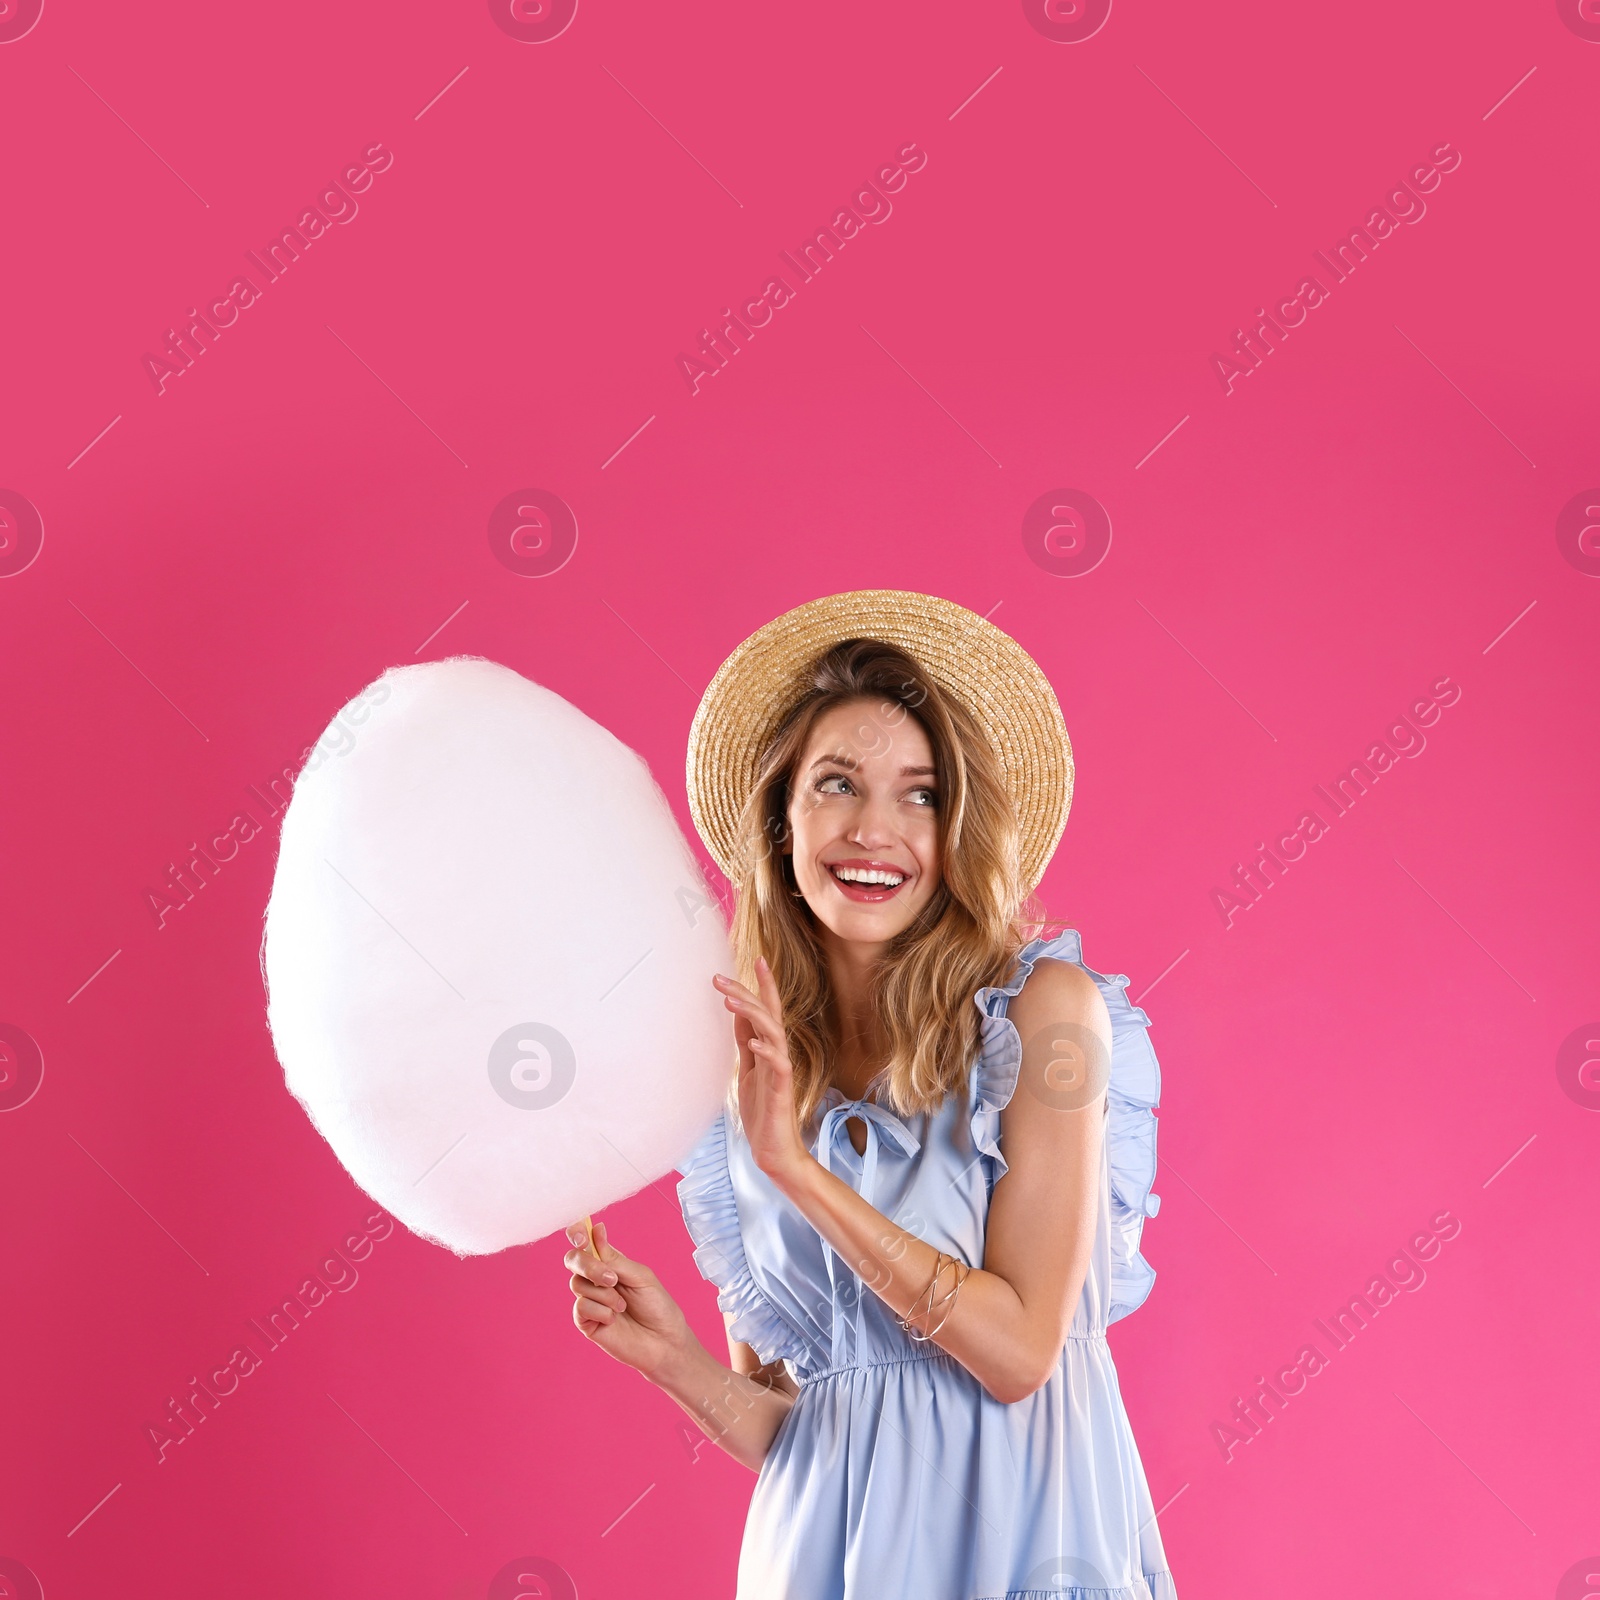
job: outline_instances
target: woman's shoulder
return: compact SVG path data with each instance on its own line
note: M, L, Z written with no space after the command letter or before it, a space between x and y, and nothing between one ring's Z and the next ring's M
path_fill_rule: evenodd
M1135 1039L1149 1025L1149 1018L1126 997L1127 975L1099 973L1083 961L1081 936L1071 928L1032 939L1019 950L1005 982L980 988L973 998L980 1014L980 1042L976 1075L987 1097L1003 1105L1014 1088L1021 1057L1022 1038L1058 1022L1093 1027L1114 1048L1122 1044L1125 1058L1140 1051Z
M1137 1307L1148 1294L1155 1275L1138 1251L1143 1220L1156 1214L1160 1199L1151 1192L1156 1172L1156 1109L1160 1098L1160 1069L1148 1035L1150 1017L1125 993L1130 979L1124 974L1102 974L1085 963L1078 931L1069 928L1056 935L1034 939L1020 950L1007 981L980 989L974 997L980 1013L981 1042L975 1073L973 1132L978 1147L995 1158L996 1175L1006 1170L1000 1148L1001 1114L1017 1087L1024 1036L1057 1021L1051 1002L1072 1003L1092 985L1108 1018L1111 1052L1108 1086L1108 1150L1112 1212L1112 1321ZM1044 1002L1036 1025L1031 1022L1029 990Z
M1005 1010L1024 1037L1051 1023L1066 1020L1100 1026L1109 1039L1110 1025L1108 1010L1098 985L1083 967L1063 954L1041 955L1035 957L1018 991L1008 1002Z
M1023 945L1013 958L1007 977L1001 982L979 988L973 999L985 1018L1000 1018L1023 1014L1024 1008L1038 1003L1038 996L1068 998L1096 988L1095 975L1081 963L1081 940L1076 930L1067 929L1055 934L1036 937Z
M1014 1091L1022 1057L1022 1038L1049 1020L1047 1013L1061 1006L1088 1002L1083 985L1095 988L1093 980L1079 962L1082 946L1074 929L1030 940L1016 953L1005 981L979 988L973 998L979 1012L979 1050L971 1073L976 1100L998 1111L1008 1103Z

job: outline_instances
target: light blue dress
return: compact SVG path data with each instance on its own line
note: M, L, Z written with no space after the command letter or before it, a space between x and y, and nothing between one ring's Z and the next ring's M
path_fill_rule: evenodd
M1176 1600L1143 1468L1132 1435L1104 1330L1145 1301L1155 1275L1138 1251L1144 1218L1152 1215L1159 1069L1147 1035L1148 1016L1126 999L1126 976L1106 977L1083 966L1106 1000L1114 1033L1095 1238L1086 1280L1057 1369L1041 1390L1013 1405L994 1400L968 1370L930 1341L919 1345L760 1170L725 1110L690 1153L677 1190L701 1275L719 1286L718 1306L735 1315L731 1331L766 1363L782 1358L801 1391L775 1437L754 1486L741 1552L736 1600ZM1006 1009L1041 956L1082 964L1079 935L1070 931L1025 947L1009 984L978 990L982 1042L966 1093L953 1093L937 1111L902 1120L885 1108L829 1089L812 1151L900 1228L981 1268L990 1194L1007 1167L1000 1145L1001 1112L1016 1088L1022 1045ZM857 1155L845 1126L855 1116L867 1124L865 1154Z

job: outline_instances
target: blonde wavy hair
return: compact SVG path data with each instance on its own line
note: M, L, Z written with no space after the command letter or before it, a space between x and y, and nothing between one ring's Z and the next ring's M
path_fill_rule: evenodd
M830 1084L829 1058L839 1045L831 982L815 917L795 887L788 816L796 769L820 716L855 700L872 700L889 726L913 716L929 738L937 774L940 885L920 915L892 942L876 974L877 1015L888 1056L868 1090L901 1116L934 1110L952 1091L964 1091L981 1036L975 990L1005 981L1033 927L1037 905L1020 879L1017 815L992 747L968 708L946 692L905 651L879 640L851 639L835 645L812 664L806 691L781 722L760 761L754 786L741 819L731 878L737 895L731 933L741 981L755 989L754 960L765 956L781 993L800 1126L808 1129ZM736 1084L729 1102L737 1118Z

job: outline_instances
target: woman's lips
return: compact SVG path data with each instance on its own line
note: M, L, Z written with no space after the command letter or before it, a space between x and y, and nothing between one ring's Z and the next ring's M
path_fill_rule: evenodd
M864 883L847 881L839 877L835 869L841 866L860 867L870 870L889 872L903 872L900 868L886 866L876 863L862 863L851 862L828 864L829 875L835 885L846 898L859 903L880 903L891 899L903 889L909 880L910 874L902 874L900 883L892 885L877 883Z

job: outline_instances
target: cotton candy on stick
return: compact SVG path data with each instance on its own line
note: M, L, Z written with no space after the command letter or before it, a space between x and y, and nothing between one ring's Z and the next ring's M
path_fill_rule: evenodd
M732 970L722 918L661 792L640 757L563 699L505 667L474 657L391 669L336 717L297 780L284 825L262 948L269 1023L288 1085L359 1186L414 1231L463 1255L488 1253L544 1237L639 1190L678 1166L717 1113L732 1070L735 1046L712 974Z

